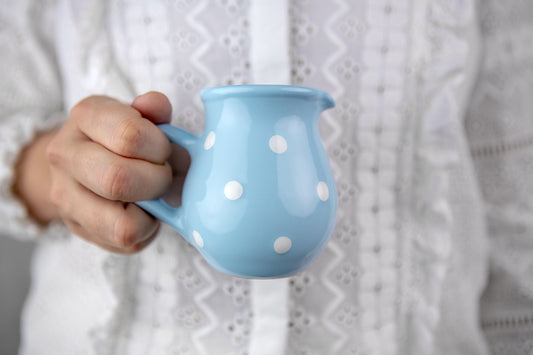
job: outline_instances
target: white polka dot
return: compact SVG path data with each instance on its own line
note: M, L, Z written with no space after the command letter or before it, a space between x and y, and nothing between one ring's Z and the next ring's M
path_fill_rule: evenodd
M193 232L193 236L194 240L199 247L202 248L204 247L204 241L201 235L195 230Z
M208 150L214 146L216 136L214 131L211 131L207 136L204 142L204 149L207 150Z
M328 200L329 196L329 190L327 184L324 182L322 181L318 183L317 188L317 193L320 200L324 201Z
M292 245L292 243L291 239L285 236L284 236L277 238L274 243L274 248L275 252L279 254L283 254L287 252L291 249Z
M239 182L235 181L230 181L225 185L224 192L225 195L228 199L233 200L239 199L242 196L243 192L243 188L241 184Z
M275 153L280 154L284 153L287 149L287 143L284 137L283 137L279 135L275 135L270 138L269 143L270 149Z

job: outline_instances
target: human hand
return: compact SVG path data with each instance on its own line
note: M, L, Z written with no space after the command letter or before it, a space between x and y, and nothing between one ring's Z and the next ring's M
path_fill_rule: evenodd
M47 148L47 157L50 164L50 198L57 211L58 215L75 234L105 249L119 253L134 253L147 246L157 233L159 222L131 202L156 198L164 194L172 181L172 170L167 161L171 154L171 147L168 140L155 124L168 123L171 117L171 104L162 93L150 92L136 98L130 106L104 96L91 96L81 101L72 109L69 119L51 140ZM187 168L181 168L177 174L184 175Z

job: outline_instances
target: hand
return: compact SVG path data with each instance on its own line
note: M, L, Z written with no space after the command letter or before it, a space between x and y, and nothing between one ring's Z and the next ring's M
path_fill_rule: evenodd
M168 140L155 124L169 123L171 115L171 104L163 94L151 92L136 98L130 106L105 96L91 96L78 103L71 111L71 115L65 124L51 139L46 152L50 167L50 199L58 215L75 234L105 249L120 253L134 253L145 247L156 235L159 225L158 221L131 202L161 197L172 182L172 171L167 161L171 153L171 147Z

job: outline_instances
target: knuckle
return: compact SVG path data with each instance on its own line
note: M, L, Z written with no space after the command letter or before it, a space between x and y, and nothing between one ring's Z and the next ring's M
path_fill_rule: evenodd
M119 125L113 141L113 150L118 154L129 157L134 155L138 149L139 145L143 143L144 138L143 131L138 123L133 119L123 119Z
M52 204L57 208L58 212L62 215L67 215L70 209L69 206L69 200L67 191L62 187L58 184L54 184L51 188L49 192L49 199Z
M140 229L136 220L125 213L121 213L117 218L115 222L113 233L113 243L118 247L122 249L132 249L137 243L139 239L140 235Z
M104 191L105 196L112 200L123 200L129 195L132 188L132 178L130 170L126 165L119 163L114 163L107 169L105 175L104 173L102 184Z
M57 139L53 139L48 145L46 148L46 158L51 166L59 166L64 159L64 149L62 149L61 145L58 141Z
M65 199L63 190L56 185L55 185L51 187L49 195L50 200L56 207L60 207L63 203Z

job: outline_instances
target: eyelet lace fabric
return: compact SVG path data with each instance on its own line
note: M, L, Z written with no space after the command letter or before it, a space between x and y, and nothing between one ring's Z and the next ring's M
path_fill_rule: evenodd
M530 309L530 239L528 174L531 134L531 102L523 92L531 92L531 48L524 46L533 33L529 20L533 7L519 0L508 6L491 0L482 4L470 0L442 1L409 0L331 1L291 0L287 2L289 69L291 83L322 88L331 94L338 105L321 116L320 131L332 164L339 193L339 213L335 231L325 251L309 269L287 280L289 308L275 308L272 313L286 312L283 330L284 354L487 354L489 345L497 353L527 354L530 322L505 320ZM2 137L0 144L2 193L1 216L2 231L13 235L62 234L56 230L34 230L20 203L10 194L13 167L20 149L32 139L35 132L61 123L70 107L89 94L106 94L128 102L141 93L156 89L166 94L173 104L173 123L198 134L203 129L203 111L198 92L208 86L254 83L254 60L250 54L254 43L250 13L258 3L248 0L162 0L147 2L120 0L87 2L62 0L46 2L12 1L1 12L1 43L12 48L1 59L7 80L1 81ZM258 344L276 341L253 331L258 320L254 310L254 282L228 276L215 272L193 248L169 227L163 226L157 239L141 253L133 256L112 255L75 237L55 238L41 235L34 262L34 283L24 312L22 353L71 353L81 351L97 354L254 354ZM490 342L483 336L478 308L489 270L493 276L483 298L481 320ZM501 324L521 325L520 334L501 328ZM489 240L492 245L491 270L487 266ZM12 36L24 39L13 48Z
M481 189L485 200L487 222L491 247L491 280L481 301L481 321L494 354L530 354L533 350L533 319L532 258L532 239L533 225L531 221L533 184L529 178L533 160L533 130L531 94L533 90L533 50L527 45L533 37L533 25L530 19L533 8L532 4L513 1L504 6L496 1L487 1L480 15L480 22L486 55L481 64L481 74L473 96L466 122L466 129L468 134Z

